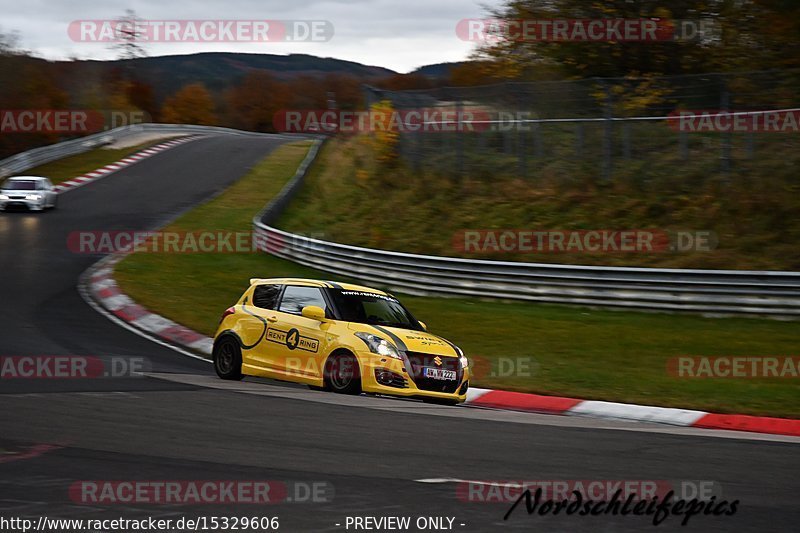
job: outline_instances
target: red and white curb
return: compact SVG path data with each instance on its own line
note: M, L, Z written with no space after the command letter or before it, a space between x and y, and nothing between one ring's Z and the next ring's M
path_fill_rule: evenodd
M620 420L657 423L678 426L800 436L800 420L740 415L715 414L702 411L588 400L477 388L469 388L466 404L479 407L571 416L582 416ZM187 349L207 360L211 356L213 343L212 339L145 309L121 292L113 277L114 267L125 255L117 254L103 259L87 272L82 283L82 291L112 319L130 329L144 333L147 337L182 351Z
M185 348L204 356L203 359L208 359L212 354L213 339L196 332L150 311L135 302L129 297L122 293L113 277L113 267L126 255L116 254L107 257L96 264L85 274L81 284L82 291L87 291L90 298L113 318L133 329L142 332L174 347Z
M108 175L154 155L181 144L194 140L197 137L189 136L158 144L138 152L109 165L72 179L55 186L54 189L59 193L65 192L98 180Z
M493 408L575 416L581 416L666 424L678 426L712 429L744 431L761 433L800 436L800 420L732 414L719 414L702 411L587 400L486 389L473 388L468 391L467 402L472 405Z

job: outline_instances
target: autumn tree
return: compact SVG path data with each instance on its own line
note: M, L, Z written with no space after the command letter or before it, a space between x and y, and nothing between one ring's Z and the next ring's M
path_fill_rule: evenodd
M124 14L116 19L114 30L116 42L111 46L112 50L116 51L120 59L134 59L147 56L147 54L141 43L145 40L140 28L142 20L133 9L127 9Z
M327 97L325 87L323 86L319 77L308 75L301 75L288 80L289 91L292 96L291 103L291 108L304 109L327 109Z
M175 123L205 125L214 125L217 121L214 102L211 95L202 83L194 83L185 86L171 96L166 99L161 111L161 121L167 123Z
M430 79L422 74L416 73L411 73L407 74L394 74L381 81L381 87L390 90L403 90L426 89L430 89L434 85Z
M478 48L475 59L489 60L490 74L495 77L510 79L541 79L541 73L555 69L567 77L623 77L635 73L643 75L674 75L720 71L761 70L775 67L800 66L797 35L800 30L800 7L797 2L784 0L674 0L668 3L645 0L606 0L602 2L587 2L583 0L508 0L504 6L491 12L492 16L502 21L569 19L660 19L664 21L707 21L711 23L709 35L693 40L667 40L655 42L600 42L551 41L530 39L493 39Z
M138 80L133 80L126 86L128 101L136 108L145 112L155 121L158 111L153 88L149 83Z
M226 100L230 122L234 127L251 131L270 132L274 131L273 118L276 112L288 108L290 97L289 89L286 84L277 80L269 72L262 70L254 70L247 74L241 82L226 93Z
M322 82L322 86L326 92L326 98L328 93L333 96L337 108L350 110L358 108L363 104L364 98L361 86L361 81L354 76L334 73L326 75Z

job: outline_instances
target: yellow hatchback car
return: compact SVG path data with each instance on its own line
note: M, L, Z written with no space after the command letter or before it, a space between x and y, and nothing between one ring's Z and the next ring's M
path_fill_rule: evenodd
M238 380L247 375L302 383L314 388L349 394L367 393L419 398L434 403L456 404L465 401L470 377L468 360L457 346L442 338L428 333L425 324L419 321L393 296L383 291L356 285L304 279L251 279L251 284L236 304L225 311L215 336L213 351L214 368L221 379Z

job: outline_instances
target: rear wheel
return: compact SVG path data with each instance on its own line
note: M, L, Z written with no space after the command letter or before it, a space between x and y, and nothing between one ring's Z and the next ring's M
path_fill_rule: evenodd
M324 376L325 385L327 389L337 393L348 394L360 394L361 390L361 380L360 371L357 359L350 353L341 352L332 354L326 362Z
M238 342L233 337L225 337L217 342L213 351L213 360L215 371L220 378L227 380L241 380L243 376L241 371L242 363L241 349Z

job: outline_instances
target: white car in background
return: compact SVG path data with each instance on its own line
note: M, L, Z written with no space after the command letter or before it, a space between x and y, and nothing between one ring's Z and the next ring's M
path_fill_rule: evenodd
M56 208L58 195L51 181L45 177L31 176L16 176L6 179L0 186L0 210L4 211L13 208L25 208L32 211L41 211L47 208Z

